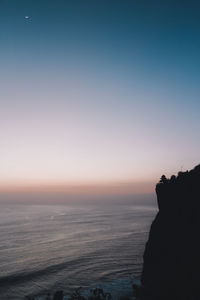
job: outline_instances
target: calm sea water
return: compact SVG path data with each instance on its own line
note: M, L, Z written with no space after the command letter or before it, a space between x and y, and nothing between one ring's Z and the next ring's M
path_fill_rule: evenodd
M23 299L27 295L35 295L44 294L48 291L53 292L58 289L62 289L67 294L79 286L86 287L96 283L114 281L129 277L139 277L142 269L142 256L150 225L157 211L155 203L147 200L141 203L138 201L126 204L122 203L67 205L48 205L0 204L0 300L14 300Z

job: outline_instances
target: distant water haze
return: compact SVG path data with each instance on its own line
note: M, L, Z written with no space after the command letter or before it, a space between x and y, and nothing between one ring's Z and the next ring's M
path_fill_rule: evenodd
M31 185L24 185L20 184L12 185L0 185L0 202L11 202L36 203L40 202L43 203L80 203L80 201L84 203L91 202L111 202L116 203L120 200L124 199L124 202L131 201L135 199L140 200L154 197L154 183L150 182L142 183L122 182L118 183L114 182L113 183L79 184L65 184L37 185L39 184Z
M39 191L44 192L72 193L83 194L100 194L104 193L113 194L117 193L124 194L133 194L148 193L152 192L155 184L154 182L115 182L79 183L51 183L47 184L41 183L32 183L26 184L28 183L17 182L19 183L10 183L0 184L0 192L4 191L7 192L19 192L35 192Z

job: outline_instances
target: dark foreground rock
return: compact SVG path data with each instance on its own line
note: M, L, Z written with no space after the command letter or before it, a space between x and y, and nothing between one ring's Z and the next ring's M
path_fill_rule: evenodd
M54 295L53 300L63 300L63 295L64 297L62 289L61 291L56 291Z
M200 165L188 172L179 172L177 177L173 176L168 180L163 174L159 183L157 184L156 189L159 211L155 219L152 224L149 235L144 254L144 260L143 271L141 280L143 286L141 300L195 300L200 299Z

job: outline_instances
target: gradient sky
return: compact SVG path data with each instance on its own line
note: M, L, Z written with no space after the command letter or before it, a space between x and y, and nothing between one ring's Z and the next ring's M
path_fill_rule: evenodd
M199 1L145 1L125 0L121 1L97 0L59 0L55 1L37 0L0 0L0 155L0 186L26 185L99 184L131 183L138 184L137 192L151 191L151 182L155 183L163 173L167 175L191 168L199 163L200 145L200 11Z

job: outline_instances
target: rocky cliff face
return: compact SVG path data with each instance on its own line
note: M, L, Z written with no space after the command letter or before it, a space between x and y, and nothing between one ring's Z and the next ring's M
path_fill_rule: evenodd
M160 182L157 184L156 189L159 211L151 226L149 237L144 254L144 261L142 277L142 300L195 300L200 299L200 165L190 171L184 172L179 172L177 177L173 176L169 179L162 175Z

